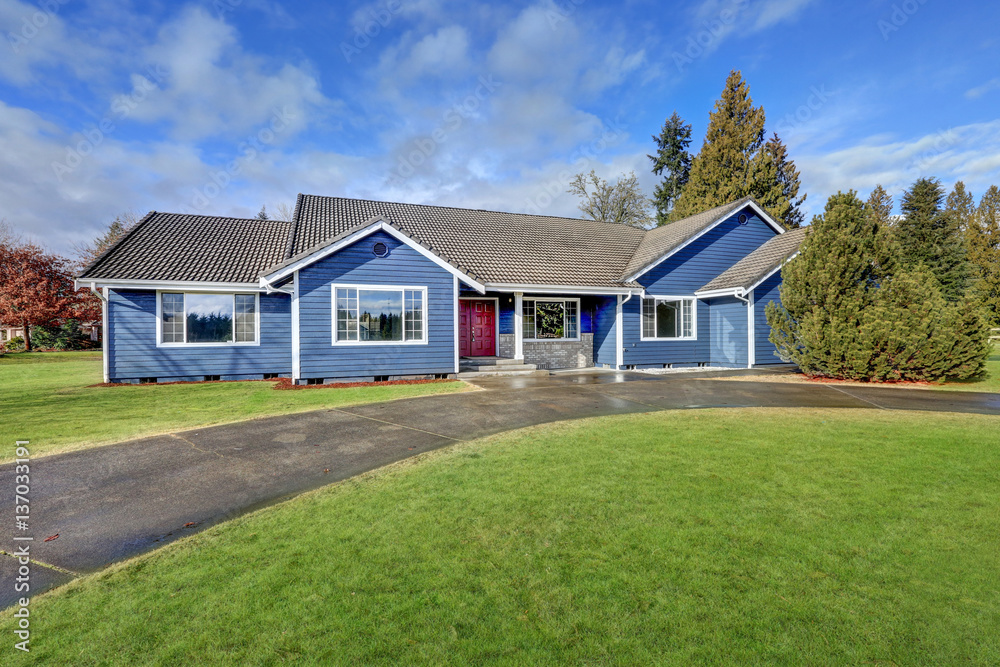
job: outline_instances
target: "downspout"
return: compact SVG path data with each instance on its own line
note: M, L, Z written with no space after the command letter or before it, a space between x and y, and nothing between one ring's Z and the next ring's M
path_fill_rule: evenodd
M102 301L102 353L103 381L108 384L109 380L109 343L108 308L109 310L108 298L99 291L96 286L96 282L91 282L89 289Z

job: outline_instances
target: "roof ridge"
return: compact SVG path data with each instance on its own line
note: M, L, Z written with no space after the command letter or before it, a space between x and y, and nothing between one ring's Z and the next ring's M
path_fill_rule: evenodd
M542 218L564 220L578 222L592 222L610 225L617 225L639 229L643 231L651 231L643 228L637 228L631 225L603 220L562 216L505 211L487 209L440 205L436 204L424 204L345 197L328 195L300 194L299 197L313 197L323 199L335 199L354 202L365 202L379 204L386 204L411 207L436 208L483 213L487 213Z

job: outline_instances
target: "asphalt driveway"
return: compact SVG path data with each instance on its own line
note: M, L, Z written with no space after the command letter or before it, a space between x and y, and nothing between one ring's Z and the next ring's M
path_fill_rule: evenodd
M483 390L261 419L189 431L42 458L31 463L31 554L33 559L32 594L158 546L234 516L349 477L449 444L536 424L593 416L708 407L799 407L922 410L1000 414L1000 394L941 392L879 387L852 387L715 380L712 373L657 376L636 373L586 372L543 377L482 379L474 382ZM4 555L0 555L0 609L14 603L13 578L17 562L9 555L16 547L13 520L5 523ZM14 504L14 466L0 466L0 500L12 511Z

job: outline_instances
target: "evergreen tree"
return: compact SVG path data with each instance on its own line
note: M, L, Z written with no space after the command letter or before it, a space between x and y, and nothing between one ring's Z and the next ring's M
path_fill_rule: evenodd
M259 220L268 220L270 219L266 211L266 205L262 205L262 206L256 217Z
M807 195L798 196L800 186L799 173L794 164L788 157L786 148L776 133L764 145L756 157L753 171L757 190L752 193L757 201L778 221L790 229L800 227L805 216L799 208L805 200Z
M951 302L956 302L962 298L967 288L969 273L964 240L957 218L943 210L944 190L939 180L931 178L920 178L904 193L901 208L904 217L895 226L896 235L900 249L900 259L910 267L923 263L938 280L945 298Z
M971 193L966 190L963 181L958 181L955 185L953 190L948 196L946 201L945 210L947 214L952 216L957 224L961 233L965 234L966 232L974 222L976 211L975 199Z
M967 231L969 259L973 272L973 290L978 302L982 305L987 320L990 326L1000 326L1000 189L994 185L989 188L982 198L972 222Z
M689 178L692 157L688 149L691 142L691 125L685 123L675 110L664 124L659 135L652 137L657 146L657 154L647 156L653 163L653 174L664 176L662 180L655 188L653 202L657 211L656 217L657 225L668 224L671 212Z
M765 127L765 113L762 107L755 107L749 93L749 87L738 70L733 70L728 77L723 91L712 112L704 144L692 163L689 179L675 205L672 219L680 219L758 192L755 181L758 162L754 160L764 143Z
M859 380L931 380L972 377L982 372L989 347L985 329L976 306L967 298L951 304L944 297L934 274L921 263L899 267L892 258L899 251L885 222L891 210L891 199L878 187L864 205L852 191L831 196L823 215L815 218L797 256L782 269L781 304L769 303L765 312L772 331L770 338L783 359L794 362L808 375Z

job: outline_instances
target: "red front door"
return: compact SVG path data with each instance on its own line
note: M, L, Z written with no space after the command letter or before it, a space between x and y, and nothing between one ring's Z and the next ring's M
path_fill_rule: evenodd
M460 356L496 356L496 303L491 300L479 300L461 299L460 304Z

